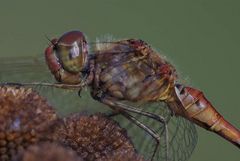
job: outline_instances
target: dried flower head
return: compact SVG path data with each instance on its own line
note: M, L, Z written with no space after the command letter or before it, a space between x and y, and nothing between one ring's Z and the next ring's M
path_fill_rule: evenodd
M84 161L79 157L77 156L76 152L70 149L54 143L46 142L44 142L42 143L30 146L25 150L19 152L17 156L15 157L14 157L13 161Z
M57 120L57 116L55 112L52 107L48 105L47 101L44 99L31 89L28 89L21 87L1 86L0 89L0 160L2 161L9 160L19 149L23 149L30 144L35 143L42 139L44 135Z
M135 153L134 147L130 139L129 139L125 130L119 126L119 124L112 120L102 114L97 114L89 116L81 114L74 114L69 117L64 119L61 125L57 129L54 134L54 139L59 142L65 145L70 147L77 152L79 156L80 156L85 160L106 160L106 157L110 156L114 153L125 151L123 152L128 153Z

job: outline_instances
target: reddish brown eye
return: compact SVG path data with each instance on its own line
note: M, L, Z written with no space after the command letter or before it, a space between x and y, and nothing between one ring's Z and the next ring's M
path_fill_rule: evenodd
M82 32L78 31L73 31L66 33L61 37L59 39L57 44L56 53L57 57L58 57L61 64L66 71L73 73L79 73L85 66L87 62L87 53L88 55L87 45L85 37Z

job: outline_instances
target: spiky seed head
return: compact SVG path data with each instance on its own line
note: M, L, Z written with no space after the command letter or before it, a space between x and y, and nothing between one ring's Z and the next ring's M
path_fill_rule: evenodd
M1 86L0 89L0 160L8 160L20 149L24 149L30 144L35 143L42 139L43 139L45 133L50 130L58 118L53 108L49 105L45 99L38 95L38 93L32 90L21 87Z
M77 153L70 149L62 146L58 144L54 143L46 142L42 142L44 143L41 143L29 146L26 150L21 151L14 157L13 161L84 161L79 157L77 155Z
M121 128L118 123L105 116L102 114L96 114L88 116L81 114L75 114L65 118L64 118L62 123L57 129L54 134L54 139L59 142L60 142L66 146L68 146L75 150L78 154L80 156L85 160L94 160L103 159L110 155L119 151L124 151L128 153L135 152L134 146L133 145L125 130L126 129Z

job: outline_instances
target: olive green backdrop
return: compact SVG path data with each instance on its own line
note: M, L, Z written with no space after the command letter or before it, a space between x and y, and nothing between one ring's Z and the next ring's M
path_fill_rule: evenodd
M81 30L86 33L89 39L94 41L96 37L109 33L113 35L117 38L140 38L146 41L159 50L176 66L181 78L187 84L195 87L201 89L221 113L240 129L240 89L239 85L240 79L240 65L239 61L240 57L240 1L236 0L200 0L196 1L190 0L148 0L144 1L138 0L103 0L69 1L65 0L51 1L44 0L32 2L33 0L26 1L22 0L17 2L1 1L0 6L0 57L5 56L9 56L34 55L42 53L47 44L44 34L50 37L57 36L68 30L77 29ZM240 161L240 151L235 147L216 135L198 127L199 137L197 147L189 161Z

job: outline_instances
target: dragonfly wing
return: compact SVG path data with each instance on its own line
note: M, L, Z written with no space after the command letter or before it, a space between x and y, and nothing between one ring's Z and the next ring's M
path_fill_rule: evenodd
M148 48L150 47L148 44L143 41L139 39L130 39L114 40L110 39L112 40L106 39L108 40L100 40L94 43L91 43L90 46L90 53L98 54L102 54L107 55L106 57L116 54L126 54L125 55L125 57L128 56L128 53L134 53L138 52L144 48ZM135 56L137 56L136 53Z
M7 82L12 81L10 82L15 82L17 81L19 83L27 81L39 81L37 82L44 81L48 81L52 78L50 73L45 63L44 58L40 57L8 57L3 57L5 58L0 58L0 63L1 61L0 68L0 76L1 82Z
M171 161L185 161L189 159L196 145L198 137L196 129L194 124L183 118L179 117L171 116L171 113L168 107L163 103L152 103L143 105L138 107L146 111L163 116L166 118L169 118L168 126L169 148L169 155ZM129 135L133 141L135 146L139 153L144 155L147 159L151 158L154 148L156 144L155 140L148 134L143 130L138 127L121 116L119 116L116 118L121 125L121 126L127 129ZM153 129L159 134L161 138L160 143L160 147L157 152L156 156L154 160L160 160L167 161L166 154L166 143L164 127L162 123L156 121L143 116L134 115L140 121L149 127Z
M56 83L46 64L44 58L38 57L10 57L8 58L0 58L0 82L2 83L6 82L21 83L41 82ZM55 107L60 114L65 115L69 113L82 111L99 112L105 111L109 110L109 108L93 100L89 94L89 92L82 92L81 99L78 95L78 90L70 90L58 89L50 87L36 86L30 86L37 91L43 96L47 98L48 102ZM84 90L88 90L87 88Z

